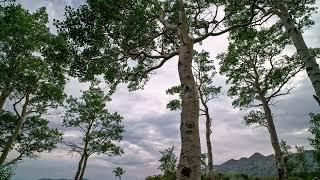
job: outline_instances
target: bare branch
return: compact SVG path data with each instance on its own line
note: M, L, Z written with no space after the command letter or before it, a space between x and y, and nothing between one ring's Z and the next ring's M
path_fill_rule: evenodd
M13 104L14 110L19 119L21 119L21 117L19 113L16 108L16 105L20 103L24 98L26 95L25 93L18 101Z
M277 90L273 92L270 96L266 98L267 100L268 103L272 98L287 94L291 91L294 88L289 88L288 90L289 92L285 93L278 94L286 83L293 77L303 69L303 67L300 68L295 72L291 74L288 74L288 76L286 78L278 88Z
M159 58L157 59L163 58L161 62L157 65L150 68L145 71L145 75L146 74L150 72L163 66L164 63L165 65L165 61L166 62L170 59L179 54L179 51L174 51L176 52L173 52L169 54L162 55L156 56L147 56L145 57L152 58Z
M232 30L236 28L247 26L251 24L252 24L254 17L259 13L255 13L254 10L255 10L254 6L257 0L254 0L252 4L251 5L251 16L249 20L248 21L248 22L242 24L238 24L230 27L226 29L222 30L219 32L214 32L212 31L201 36L201 37L194 39L193 38L193 43L196 43L202 41L210 36L216 36L221 35ZM227 17L225 17L221 20L223 20ZM216 27L218 26L217 24ZM230 14L229 15L230 17Z

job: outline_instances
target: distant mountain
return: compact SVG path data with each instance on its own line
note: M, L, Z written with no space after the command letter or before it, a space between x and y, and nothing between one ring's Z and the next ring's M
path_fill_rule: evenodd
M41 178L36 180L74 180L72 179L55 179L45 178ZM89 179L83 178L83 180L87 180Z
M246 174L252 176L273 176L277 175L277 171L275 163L275 156L273 155L265 156L259 153L254 153L253 155L248 158L243 157L238 160L236 160L232 159L224 163L219 165L215 165L215 169L219 172L226 173L237 173ZM316 167L316 164L313 157L313 152L315 151L306 151L305 154L305 158L307 162L308 171L314 171ZM296 158L296 154L292 154L290 158L291 162L292 161Z

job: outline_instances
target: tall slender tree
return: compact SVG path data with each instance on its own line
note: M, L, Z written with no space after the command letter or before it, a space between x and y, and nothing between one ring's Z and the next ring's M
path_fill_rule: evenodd
M81 156L75 177L75 180L82 180L84 175L87 163L88 158L93 154L106 154L110 156L113 155L121 155L123 152L121 148L114 143L115 141L119 141L122 139L122 135L124 131L124 128L121 124L122 117L117 113L110 113L106 108L106 101L110 100L109 96L105 96L103 92L100 88L96 88L91 86L89 90L85 91L80 99L80 101L75 98L71 97L67 99L68 105L66 114L63 121L64 126L68 127L77 128L82 132L81 139L80 143L72 142L66 142L66 145L70 147L71 152L77 153Z
M314 97L320 105L320 101L318 97L320 97L320 71L318 63L316 61L316 56L311 49L309 49L303 37L303 31L314 24L314 22L311 18L312 14L316 13L317 7L313 4L315 4L316 0L286 0L282 1L274 0L266 0L264 1L259 1L255 4L255 8L260 10L259 14L260 13L267 15L269 20L273 17L276 17L272 19L277 19L276 24L280 27L279 31L290 34L289 35L292 43L295 47L299 56L301 61L304 65L309 78L310 79L316 94ZM243 14L238 17L239 18L230 19L232 24L242 18ZM252 1L249 0L241 2L248 6ZM262 23L257 23L260 25Z
M216 73L213 61L209 59L209 53L203 51L199 53L195 53L194 58L194 62L192 66L193 70L193 74L195 79L199 95L200 105L199 112L200 110L200 116L205 116L206 138L207 151L208 161L208 177L210 180L214 178L213 165L213 157L212 150L211 137L210 136L212 132L211 128L212 118L209 111L209 107L208 103L214 98L216 98L221 91L221 87L217 87L213 85L213 78ZM181 99L171 100L167 105L167 108L174 110L181 109ZM175 86L167 90L167 94L179 94L180 98L183 96L181 90L181 86Z
M174 57L178 55L178 72L183 93L181 119L181 149L177 172L177 179L200 180L201 171L200 167L201 163L200 157L201 153L198 123L199 109L199 101L197 89L192 71L194 45L212 36L217 36L239 27L246 26L252 22L257 13L253 7L257 0L252 1L250 10L245 9L247 15L243 17L242 22L226 27L222 26L226 17L233 17L242 9L232 10L231 5L224 17L219 16L220 10L230 1L180 0L133 0L103 1L87 0L87 4L83 5L77 10L68 7L65 21L56 23L62 32L66 34L77 51L75 61L72 74L85 78L91 77L95 74L104 74L107 80L112 82L119 80L113 75L119 75L123 77L123 73L127 72L125 78L120 79L128 82L131 90L139 88L149 79L150 72L162 67L165 63ZM235 6L236 2L231 1Z
M232 39L227 52L219 55L221 62L221 67L220 71L228 77L227 81L231 86L228 92L228 95L237 98L233 101L233 105L237 107L262 107L262 110L258 109L252 111L243 118L248 126L256 122L260 125L266 126L270 134L271 141L275 154L279 180L284 180L288 178L286 169L280 147L272 112L270 105L274 99L279 96L288 94L292 88L288 86L288 81L299 72L303 69L297 54L290 57L285 55L281 57L279 55L286 45L287 37L279 32L276 26L273 26L269 28L262 28L260 31L250 28L239 31L236 38Z
M25 122L28 115L40 115L44 113L50 108L54 108L63 102L64 96L63 92L65 83L64 72L64 62L67 58L67 54L65 40L62 36L51 35L46 25L48 19L45 8L39 8L33 15L19 5L12 5L0 7L1 13L0 17L1 25L0 40L1 44L0 49L0 63L1 69L0 90L1 94L0 103L1 110L5 101L10 96L17 116L19 119L11 135L3 148L0 158L0 166L3 164L8 154L12 148Z

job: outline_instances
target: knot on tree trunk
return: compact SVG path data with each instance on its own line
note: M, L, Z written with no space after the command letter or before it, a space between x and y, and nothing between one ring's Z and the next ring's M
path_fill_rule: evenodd
M193 122L189 121L187 122L186 123L186 127L189 128L193 128L195 126Z
M187 167L183 167L181 171L181 174L186 177L190 177L191 171L191 169Z

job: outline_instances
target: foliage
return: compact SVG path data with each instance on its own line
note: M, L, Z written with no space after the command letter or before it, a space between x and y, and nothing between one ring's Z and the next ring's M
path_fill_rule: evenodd
M176 175L175 174L171 174L166 176L162 175L155 175L146 177L146 179L144 180L176 180Z
M159 68L170 59L178 54L179 44L179 39L177 29L179 21L178 15L182 8L178 1L142 0L97 1L93 0L87 0L87 4L82 5L79 9L74 9L70 7L66 7L66 19L62 22L56 20L55 23L61 33L67 36L74 51L70 74L83 80L90 80L95 79L95 75L103 75L107 81L112 84L116 84L119 82L130 82L129 89L136 89L142 87L149 78L150 72ZM247 25L253 15L252 10L243 10L235 9L241 11L246 11L247 15L242 18L243 22L232 27L221 30L220 28L226 18L218 18L217 13L222 6L232 2L220 0L214 2L210 1L201 1L201 4L193 0L184 2L184 10L187 15L188 31L194 43L198 43L210 36L217 36L237 27ZM231 18L236 16L237 11L233 11L227 17ZM212 12L211 16L208 14L208 12Z
M282 140L280 146L281 144L281 150L283 154L287 169L289 175L295 177L306 178L310 176L314 176L316 171L313 164L315 161L314 156L312 151L310 157L310 152L306 151L304 147L295 145L296 153L293 153L291 150L290 152L291 146L287 145L286 141Z
M173 146L170 148L168 148L163 151L160 151L161 155L161 158L159 160L160 163L159 168L162 172L164 176L170 176L174 174L175 174L176 170L177 162L177 158L174 151L175 147Z
M273 0L267 0L265 1L258 1L254 8L258 10L256 17L263 17L266 21L260 22L254 22L250 25L256 26L260 26L266 24L271 21L267 20L279 14L280 10L279 3L283 3L287 7L289 15L297 26L297 28L301 30L306 29L314 25L314 21L311 18L312 14L317 13L317 8L315 5L315 0L308 0L304 1L296 0L290 0L278 2ZM251 0L244 0L244 1L231 3L226 7L227 11L230 9L242 9L242 11L238 11L237 16L231 17L232 18L227 18L226 23L230 25L243 21L243 17L247 15L248 9L250 8ZM285 29L283 24L279 18L278 21L273 23L278 26L281 33L285 33Z
M0 41L1 44L0 49L1 53L0 58L1 77L0 82L0 89L1 95L10 96L18 101L29 94L31 97L28 103L28 114L33 112L44 113L48 107L55 107L56 104L62 104L64 97L63 90L65 82L64 71L68 56L65 39L61 36L52 35L47 28L48 19L45 8L40 8L33 15L19 5L12 4L4 7L0 7L0 20L1 24Z
M259 124L257 125L262 126L267 127L267 123L265 113L261 110L251 110L248 114L243 117L245 125L248 126L255 124Z
M303 1L295 0L292 0L288 1L284 1L285 4L291 17L292 18L299 29L306 28L310 27L310 26L314 25L314 21L311 19L311 15L316 12L317 8L317 7L314 6L315 2L315 0L309 0ZM265 6L265 8L271 8L269 9L274 11L279 9L278 8L277 4L271 1L267 1L263 3L261 3L261 6ZM278 23L281 24L282 26L282 23Z
M203 173L204 174L207 172L208 168L208 161L207 163L208 159L208 154L206 153L202 153L201 156L201 170Z
M194 62L192 66L193 70L193 73L199 93L199 98L202 99L204 104L206 104L211 100L215 98L220 94L221 90L221 86L217 86L213 85L213 80L216 73L214 63L209 57L209 53L204 51L200 52L201 53L195 52L194 55ZM176 99L169 101L169 103L165 106L172 111L175 110L181 109L181 99L183 95L181 86L173 86L166 91L166 93L170 95L174 95L178 94L180 99Z
M16 144L13 147L13 149L18 155L12 159L7 161L3 166L8 166L16 163L20 161L25 157L32 158L37 158L39 153L46 151L50 151L56 148L57 143L61 142L62 138L62 132L56 129L52 128L48 126L49 121L46 120L37 116L31 116L27 117L26 121L21 131L16 140ZM8 140L18 121L19 120L17 116L10 112L2 111L0 114L0 148L4 148Z
M120 167L115 167L117 168L114 168L113 172L117 178L118 176L119 178L120 180L121 178L121 177L125 172L125 170L124 169Z
M0 166L0 180L10 180L12 176L14 176L15 175L14 170L15 166L14 168L14 165L9 165L11 166Z
M63 125L68 128L78 128L81 132L81 140L79 143L73 142L65 142L70 147L72 152L78 153L81 155L89 156L95 153L99 154L116 155L121 155L123 152L121 148L114 143L115 141L119 141L122 139L122 135L124 131L124 128L121 124L122 117L117 113L110 113L106 108L105 102L110 100L110 97L106 96L100 88L91 86L89 90L85 91L79 100L71 96L71 97L67 99L68 106L66 106L67 110L66 114L63 120Z
M310 144L315 150L315 157L318 163L318 167L320 170L320 114L318 114L310 113L311 120L310 121L310 126L309 130L313 136L312 138L309 138Z
M306 151L304 147L302 146L296 146L298 145L295 146L296 150L296 156L298 163L296 168L299 169L300 172L306 173L307 171L307 162L305 158L305 153Z
M225 33L232 29L250 24L255 13L252 7L247 17L242 17L246 23L236 24L232 27L223 27L223 22L226 18L218 16L218 9L226 5L228 1L223 0L213 1L198 1L194 0L188 1L178 0L174 1L168 0L120 0L116 1L108 0L104 1L88 0L87 3L81 6L76 10L69 7L66 10L66 20L62 22L55 21L60 32L67 36L74 50L75 48L74 58L76 66L71 67L71 75L86 79L94 79L96 75L103 75L105 80L115 87L118 82L127 82L130 90L135 90L143 87L150 77L151 72L162 67L167 61L178 55L180 56L180 65L185 64L188 70L186 71L181 71L180 78L183 88L184 98L186 98L186 92L191 92L190 96L197 96L193 78L189 83L192 87L191 91L189 85L183 82L192 76L189 62L192 63L193 47L194 44L201 44L201 42L211 36L217 36ZM200 154L199 138L191 138L192 142L182 146L181 152L186 151L193 142L196 149L194 153L198 155L191 156L192 153L188 153L186 157L181 157L184 159L192 158L192 161L179 161L188 164L199 163L200 159L198 158ZM191 111L182 111L183 115L192 112L198 113L199 105L197 97L195 101L181 101L191 106ZM198 171L200 167L192 166L186 167L193 169L190 176L200 177ZM197 122L198 116L192 117L188 116L192 119L192 123ZM224 15L232 18L236 12ZM192 134L197 135L199 130L195 130ZM193 130L199 127L192 125ZM188 136L184 132L181 136ZM187 57L185 62L183 62L184 57ZM185 52L179 51L185 48ZM252 6L256 3L253 1ZM182 125L182 129L186 127ZM94 69L98 67L99 70Z
M218 56L221 60L220 64L221 64L220 72L228 77L227 83L233 84L228 91L228 95L237 98L233 101L233 105L239 107L255 107L260 105L255 103L255 100L260 100L259 93L265 96L268 102L273 98L283 95L288 94L292 88L288 88L284 91L283 89L289 80L302 69L302 65L295 54L291 57L286 55L279 57L280 53L288 42L287 36L278 33L278 29L275 25L269 28L263 28L259 31L251 28L244 29L238 32L237 36L231 38L227 53L223 53Z

